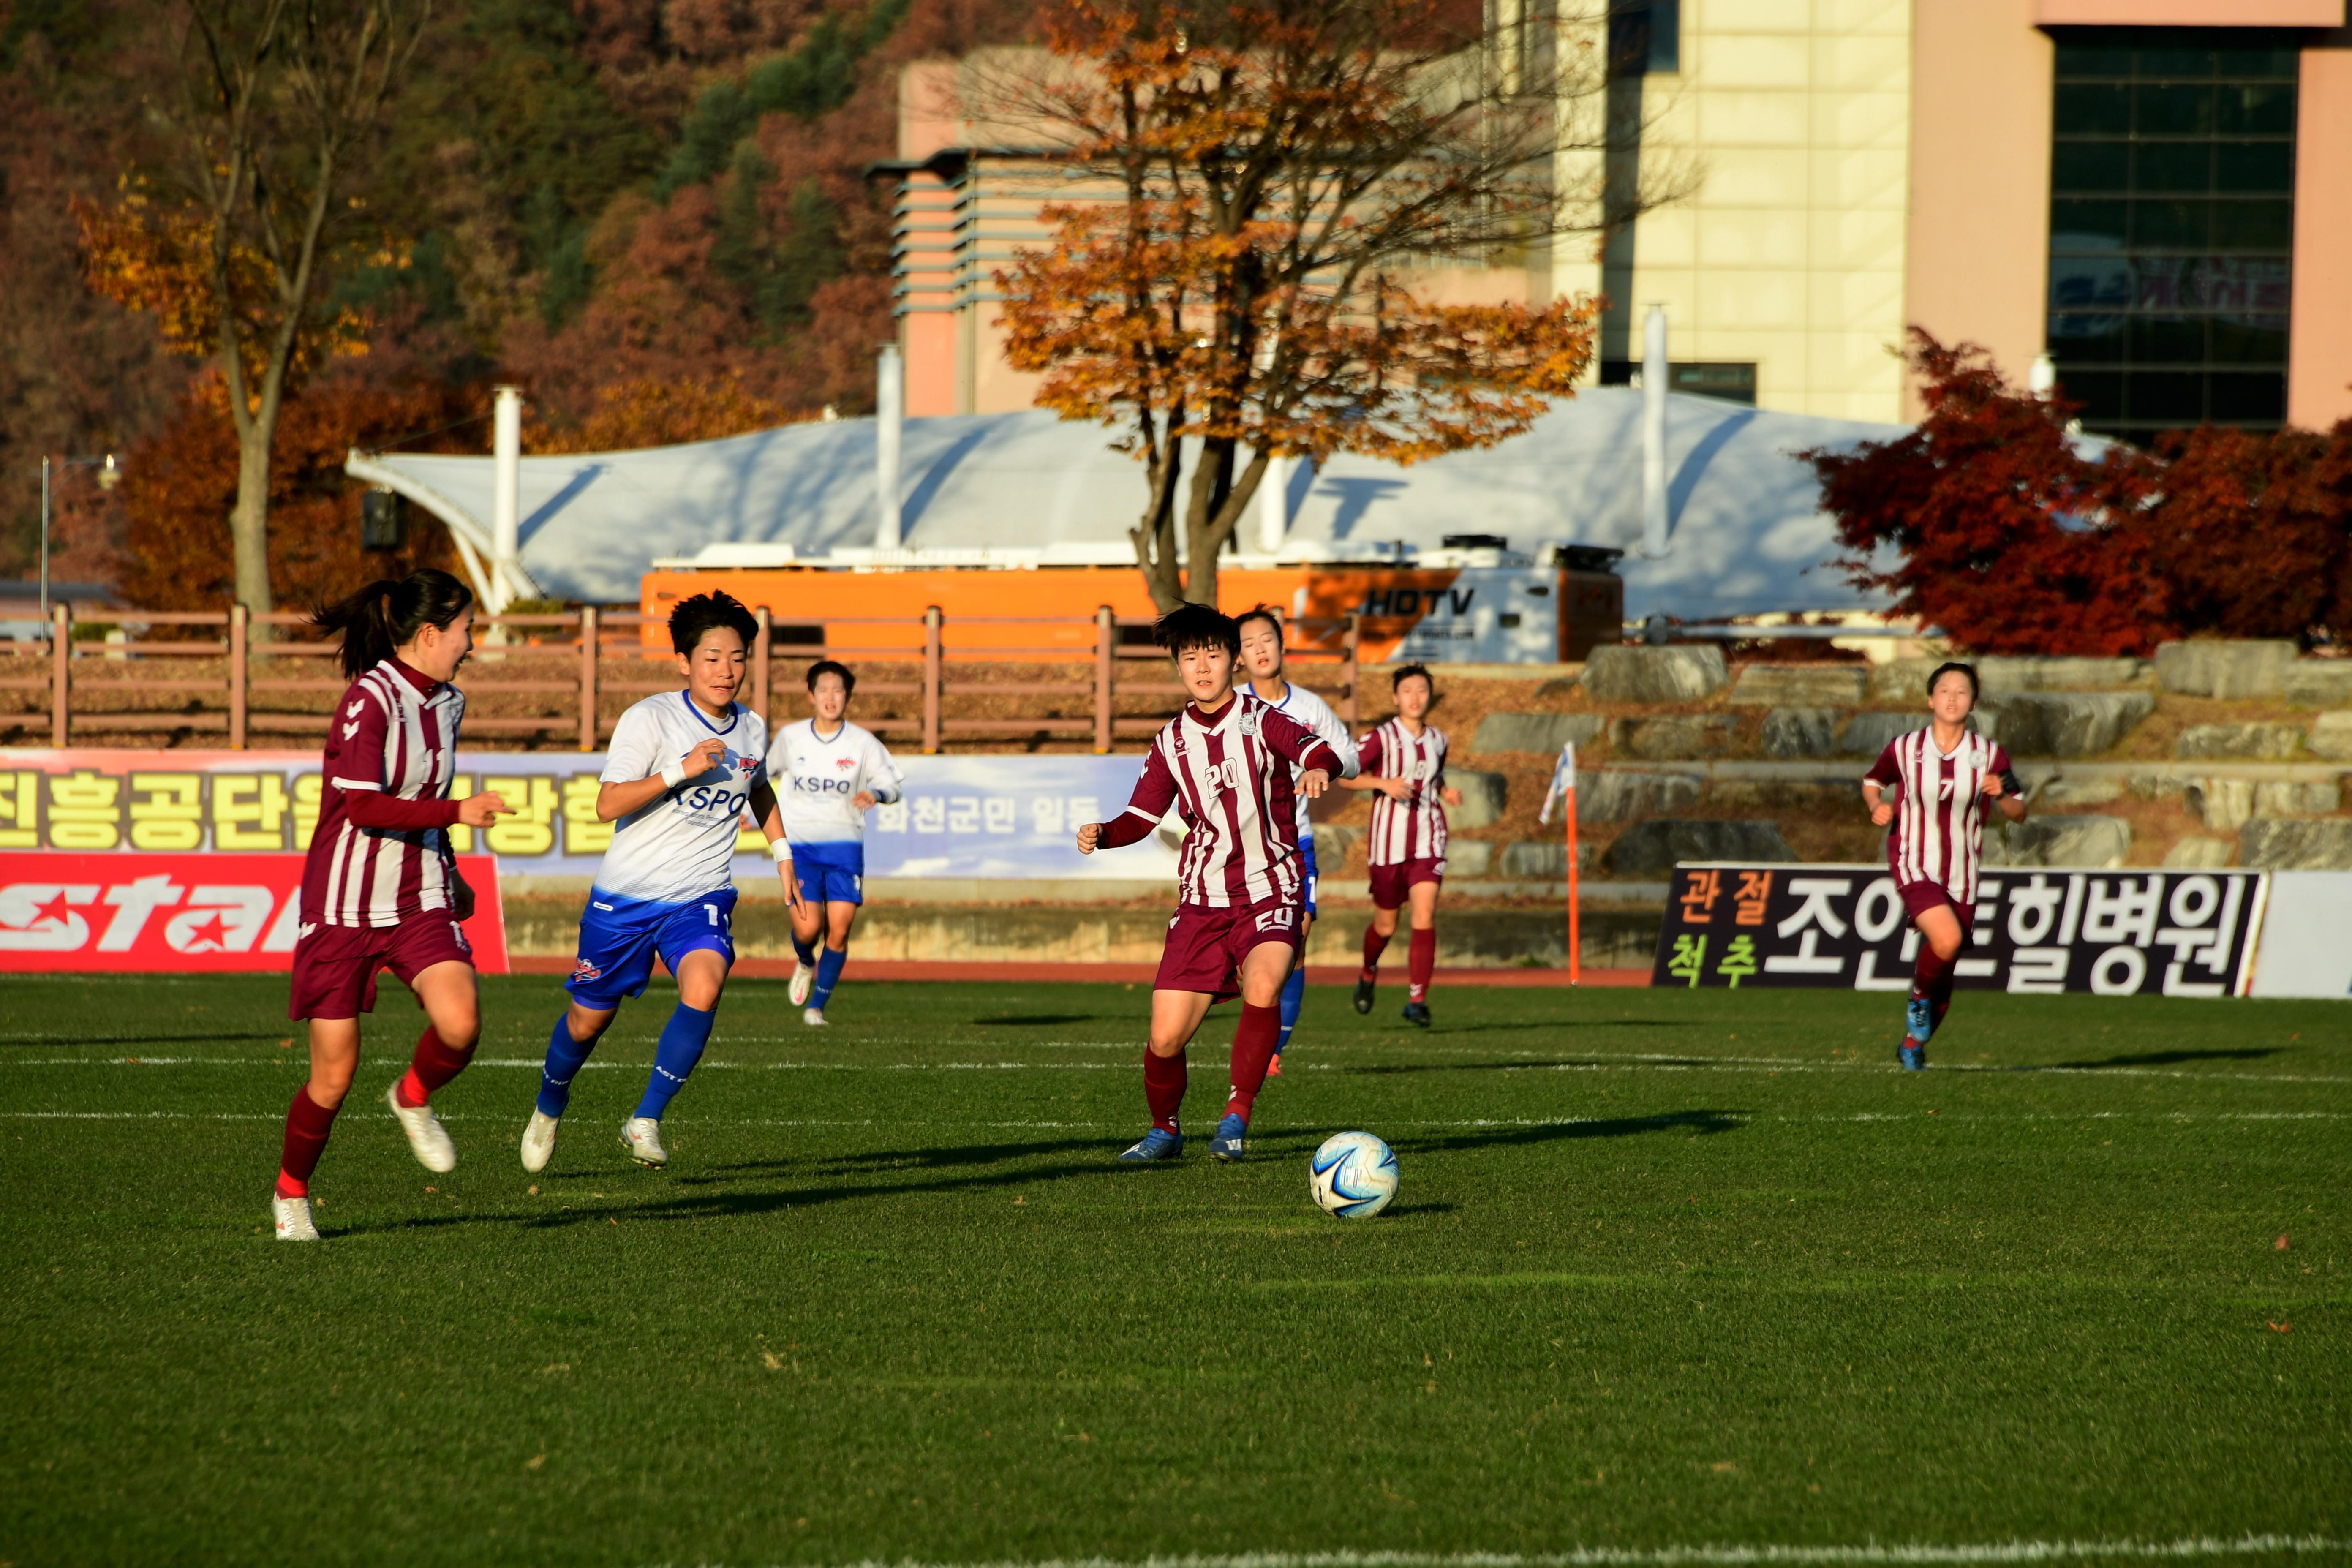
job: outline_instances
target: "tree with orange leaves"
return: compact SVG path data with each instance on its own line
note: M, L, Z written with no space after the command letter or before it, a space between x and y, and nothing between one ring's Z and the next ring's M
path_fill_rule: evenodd
M1596 118L1572 110L1606 91L1594 31L1532 19L1481 32L1478 10L1435 0L1070 0L1046 22L1047 54L995 73L983 91L989 117L1041 132L1079 192L1044 209L1055 238L998 271L1010 363L1045 375L1037 401L1068 417L1112 425L1145 466L1150 496L1131 539L1156 604L1215 603L1217 561L1274 458L1360 453L1405 463L1519 435L1582 378L1591 359L1598 302L1580 296L1540 304L1435 304L1417 289L1414 270L1440 261L1521 261L1570 234L1593 235L1669 195L1658 179L1632 191L1559 176L1575 153L1601 152L1565 129ZM1181 521L1188 571L1179 571L1177 494L1187 437L1200 443Z
M183 0L162 23L171 63L143 103L148 154L120 206L82 208L86 275L100 292L157 316L172 346L215 359L239 454L235 501L229 516L236 599L257 613L273 608L268 542L272 453L287 395L307 363L342 338L356 345L356 323L328 302L336 264L367 249L352 221L364 210L359 179L430 15L431 0Z

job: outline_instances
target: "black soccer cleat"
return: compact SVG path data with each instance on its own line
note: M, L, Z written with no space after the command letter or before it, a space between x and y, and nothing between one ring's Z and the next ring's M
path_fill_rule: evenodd
M1369 1015L1373 1005L1376 988L1376 979L1360 976L1355 985L1352 998L1354 1010L1360 1015Z
M1425 1002L1409 1002L1402 1007L1402 1016L1405 1021L1422 1027L1430 1027L1433 1022L1430 1008Z

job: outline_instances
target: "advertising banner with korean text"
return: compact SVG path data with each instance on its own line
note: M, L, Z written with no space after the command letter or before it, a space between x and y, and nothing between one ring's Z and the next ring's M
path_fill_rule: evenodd
M320 753L73 749L0 749L0 852L43 850L76 852L298 852L307 849L320 810ZM1076 826L1121 811L1141 770L1141 757L1089 755L901 756L908 786L902 801L874 808L866 822L866 870L873 877L1174 879L1173 844L1159 835L1123 849L1080 857L1073 842ZM495 790L515 812L487 830L450 829L458 853L494 856L500 874L592 877L614 829L594 815L603 754L572 752L461 752L453 795ZM761 834L747 824L738 841L738 879L765 879L775 875Z
M1958 986L2015 993L2213 997L2247 994L2267 892L2267 874L2249 871L2094 870L1989 868L1980 878L1970 939L1956 968ZM1683 864L1674 871L1651 984L1663 987L1811 986L1892 992L1907 990L1920 941L1885 865Z
M299 894L305 856L292 853L151 852L134 849L117 852L0 851L0 973L285 971L299 936ZM495 870L488 856L459 856L459 869L477 892L477 910L463 927L480 971L506 973L508 957Z

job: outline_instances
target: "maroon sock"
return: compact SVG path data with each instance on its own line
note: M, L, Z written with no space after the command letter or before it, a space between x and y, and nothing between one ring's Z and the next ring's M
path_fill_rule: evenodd
M1931 1007L1932 1026L1940 1029L1951 1005L1956 979L1956 963L1953 969L1949 969L1937 979L1930 990L1928 997Z
M411 1107L425 1105L436 1090L455 1078L466 1067L473 1052L470 1047L461 1051L444 1044L435 1028L429 1026L419 1037L410 1068L396 1088L400 1103Z
M1914 981L1910 992L1912 999L1925 999L1932 996L1937 984L1945 981L1955 962L1941 957L1924 941L1916 963Z
M1383 934L1374 926L1368 926L1363 940L1363 952L1364 959L1361 977L1368 980L1375 978L1381 958L1391 938L1390 934Z
M1280 1033L1281 1018L1279 1006L1257 1006L1244 1003L1235 1029L1231 1058L1231 1087L1226 1113L1238 1113L1246 1121L1252 1113L1255 1099L1262 1087Z
M1145 1087L1149 1109L1154 1126L1171 1132L1178 1131L1178 1112L1186 1089L1188 1078L1186 1057L1182 1052L1166 1058L1147 1050L1144 1065Z
M1436 952L1436 935L1433 928L1413 928L1411 933L1409 955L1409 1001L1424 1002L1433 973Z
M322 1153L339 1109L320 1107L310 1095L307 1083L295 1094L287 1113L280 1173L277 1185L278 1196L286 1197L307 1196L308 1183Z

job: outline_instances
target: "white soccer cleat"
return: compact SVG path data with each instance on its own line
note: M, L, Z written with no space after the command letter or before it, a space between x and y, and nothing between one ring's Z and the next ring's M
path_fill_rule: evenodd
M821 1008L810 1007L803 1011L803 1025L810 1026L830 1026Z
M272 1194L271 1206L277 1239L282 1241L316 1241L321 1239L313 1221L310 1202L307 1196L288 1197Z
M790 980L788 993L791 1005L805 1007L814 990L814 964L799 963Z
M625 1122L622 1131L622 1141L631 1158L640 1164L657 1168L667 1164L668 1155L659 1138L660 1122L656 1118L632 1117Z
M544 1170L551 1160L561 1120L535 1109L520 1139L520 1160L526 1173L536 1174Z
M429 1104L411 1108L402 1104L398 1098L398 1079L387 1090L386 1101L407 1139L413 1152L425 1169L442 1174L454 1169L457 1162L456 1148Z

